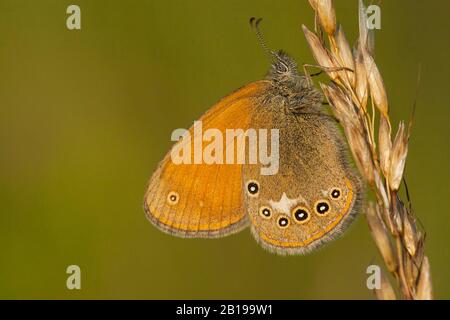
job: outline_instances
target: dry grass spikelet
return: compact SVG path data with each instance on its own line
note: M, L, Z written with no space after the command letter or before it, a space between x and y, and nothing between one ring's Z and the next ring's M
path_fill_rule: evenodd
M337 23L336 16L332 0L308 0L316 15L314 32L303 26L304 34L316 62L327 74L332 82L328 84L320 83L322 90L334 114L342 126L356 164L361 174L375 195L376 200L367 204L366 216L373 238L388 271L392 276L397 286L396 290L384 273L381 280L381 288L374 292L379 299L396 299L396 291L401 299L433 299L430 264L424 250L425 234L418 226L410 204L405 205L398 192L401 186L408 150L411 122L408 127L401 121L394 139L392 137L392 128L389 112L387 92L379 69L373 56L374 49L373 32L367 28L366 8L361 0L359 2L359 37L353 51L345 36L341 25ZM374 125L379 118L379 126ZM324 37L329 38L326 43Z

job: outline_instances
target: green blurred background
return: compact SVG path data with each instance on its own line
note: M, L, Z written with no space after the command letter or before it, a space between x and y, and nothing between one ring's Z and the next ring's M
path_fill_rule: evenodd
M305 0L128 1L0 0L0 298L41 298L45 299L112 298L250 298L285 299L340 298L372 299L373 295L366 287L366 266L380 261L363 216L359 217L344 237L308 256L279 257L266 252L257 245L248 231L218 240L180 239L161 233L146 220L141 205L147 180L171 144L170 135L173 129L187 127L218 99L235 89L264 75L269 63L248 24L250 16L265 17L262 27L271 48L288 50L301 64L314 62L299 27L302 23L313 26L313 14ZM409 117L415 96L418 65L422 63L422 80L406 172L415 211L427 232L427 246L437 298L450 298L450 216L447 201L449 197L449 42L448 1L421 1L397 0L382 2L382 29L376 32L376 58L387 85L394 122ZM357 1L337 1L337 15L352 43L357 33ZM82 30L69 31L66 27L66 8L70 3L81 6ZM66 267L72 264L80 265L82 273L82 289L70 291L66 288Z

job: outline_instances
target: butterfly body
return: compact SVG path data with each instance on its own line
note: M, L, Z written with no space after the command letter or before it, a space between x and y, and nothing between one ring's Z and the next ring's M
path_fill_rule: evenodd
M233 128L262 130L275 129L279 131L279 166L276 174L268 175L261 174L261 164L191 164L173 165L168 153L150 180L144 201L144 207L151 222L163 231L182 237L220 237L239 231L250 225L252 233L262 247L279 254L304 254L334 238L343 231L358 211L362 193L360 180L349 163L345 143L333 118L326 113L321 105L322 95L309 82L307 77L298 73L295 62L283 52L278 52L266 78L243 87L222 100L201 118L204 127L222 130Z

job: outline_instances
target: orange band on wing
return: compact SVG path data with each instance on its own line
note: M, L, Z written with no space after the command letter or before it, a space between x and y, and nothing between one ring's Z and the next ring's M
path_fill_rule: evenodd
M214 223L208 224L192 225L188 224L172 223L169 227L173 228L186 231L214 231L222 229L236 223L241 220L241 216L234 216L228 221ZM158 220L162 223L168 225L172 222L170 219L163 218Z
M308 245L314 241L319 239L323 237L327 233L338 225L342 219L348 212L353 199L353 190L351 182L345 177L345 182L349 190L347 200L344 208L338 215L335 221L334 221L329 225L322 231L314 234L310 237L303 241L299 242L285 242L277 240L270 238L263 233L259 233L259 236L265 241L273 245L281 247L303 247Z

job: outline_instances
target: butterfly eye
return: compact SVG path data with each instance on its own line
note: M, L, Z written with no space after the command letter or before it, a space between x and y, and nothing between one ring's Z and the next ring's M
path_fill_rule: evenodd
M321 200L317 202L315 206L316 213L323 216L324 215L325 215L330 211L330 207L329 203L325 200Z
M339 199L341 195L341 190L338 188L333 188L330 193L332 199Z
M279 60L277 66L277 72L282 73L287 73L289 70L288 66L283 62L284 61Z
M259 190L259 184L255 181L249 181L247 184L247 189L248 193L252 196L256 196L258 194Z
M179 200L179 196L177 192L172 191L168 193L167 200L169 204L173 205L177 204Z
M259 211L260 214L263 218L268 219L271 217L272 213L271 209L267 207L264 207L264 206L260 208Z
M303 207L296 207L293 211L293 216L295 221L300 224L306 223L309 219L310 217L309 213L307 209Z
M278 226L281 228L286 228L288 227L290 222L288 218L289 217L281 216L280 216L277 221Z

